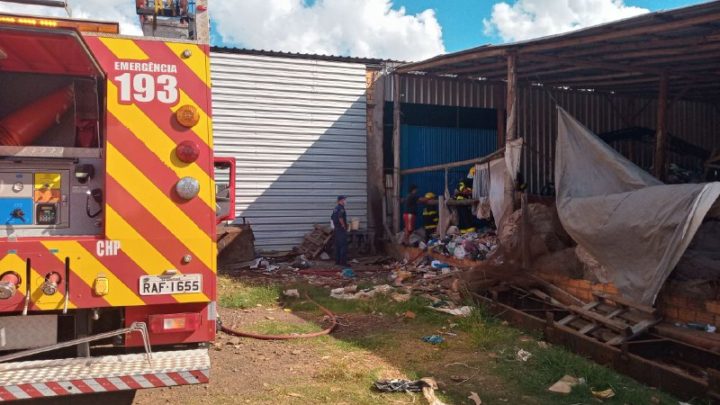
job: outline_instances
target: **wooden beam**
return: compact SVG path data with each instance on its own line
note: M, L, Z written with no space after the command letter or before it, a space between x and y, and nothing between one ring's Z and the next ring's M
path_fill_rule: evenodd
M458 67L449 67L443 70L444 72L452 74L456 74L460 75L472 73L473 74L477 72L481 75L483 75L478 72L490 71L498 69L504 70L507 62L505 58L501 58L498 62L492 63L488 63L478 64L470 66Z
M574 51L569 51L563 52L563 56L575 58L576 57L582 57L593 54L600 54L610 52L617 52L645 50L659 48L687 46L708 43L720 40L720 31L714 31L713 33L701 36L673 38L664 38L655 36L651 41L638 41L626 43L606 43L593 47L581 49Z
M393 195L392 218L393 222L392 227L394 234L398 233L400 229L400 142L401 138L400 134L401 114L401 92L400 88L401 76L396 73L393 77L393 136L392 140L393 152Z
M709 61L717 61L718 52L699 52L701 53L687 55L682 58L682 60L678 60L677 56L658 58L654 58L646 60L642 60L635 62L634 66L646 67L649 66L662 64L660 65L666 66L667 63L677 62L681 67L686 61L697 60L701 60L706 59Z
M645 35L657 33L667 33L672 30L685 28L698 25L717 22L720 18L720 13L715 12L713 13L704 13L695 17L679 19L666 22L660 22L634 28L623 29L617 27L630 26L629 21L621 22L594 29L597 33L591 32L585 35L575 34L573 38L560 39L556 38L541 40L517 48L518 53L523 55L529 53L552 50L580 45L585 46L600 42L621 38L627 38L637 35Z
M623 72L621 73L616 73L600 75L578 76L570 76L570 77L561 79L557 78L551 78L544 80L540 80L544 83L556 83L567 84L569 85L575 83L590 83L597 82L614 81L622 79L632 78L636 79L640 76L644 75L643 73Z
M700 52L716 52L720 47L720 42L715 42L702 45L698 45L686 47L662 48L641 50L629 52L612 52L604 54L602 58L604 60L625 60L639 58L646 58L655 56L676 55L675 58L682 58L683 55L691 55Z
M576 88L604 88L613 89L619 86L624 86L639 83L648 83L657 82L658 78L655 76L646 76L642 77L619 79L594 80L582 81L580 77L576 81L569 82L563 79L554 79L542 80L543 84L557 86L568 86Z
M518 135L518 109L517 90L518 86L517 73L518 56L514 53L510 53L507 58L506 107L507 118L505 135L506 135L505 143L506 149L510 142L516 139ZM504 214L503 217L508 218L510 212L514 211L515 205L514 191L515 187L513 179L517 173L508 173L505 177L505 184L504 188L506 207L509 205L511 211Z
M426 71L430 69L441 67L446 67L453 64L481 60L493 57L503 56L507 54L507 47L484 46L474 50L459 52L455 54L443 55L424 61L401 66L396 69L396 73L407 73L415 71Z
M421 167L403 170L399 173L404 176L412 174L443 170L452 168L485 163L504 155L504 147L488 155L482 157L449 163Z
M665 73L660 76L660 82L658 98L657 125L654 167L654 173L656 177L662 181L664 181L666 176L666 155L667 133L666 124L667 126L667 107L668 85L668 75Z
M591 60L576 59L545 55L537 54L523 54L523 60L527 60L545 62L554 62L563 65L569 65L593 69L597 69L615 71L637 73L643 73L657 75L662 74L662 70L658 69L643 67L629 65L618 63L602 62Z

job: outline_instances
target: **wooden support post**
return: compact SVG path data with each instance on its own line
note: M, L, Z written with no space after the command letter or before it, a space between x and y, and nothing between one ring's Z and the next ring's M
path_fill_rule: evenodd
M445 210L443 209L445 204L445 198L443 194L438 197L438 232L441 239L445 238L447 228L441 225L445 223Z
M666 158L667 136L667 114L668 82L668 77L667 73L663 73L660 78L659 92L658 97L657 122L654 167L654 173L656 177L662 181L664 181L666 177Z
M497 128L497 150L504 146L505 138L505 120L504 101L502 87L500 86L493 86L493 90L494 106L496 110Z
M383 198L385 191L383 163L383 115L385 100L384 92L386 76L381 74L379 70L367 71L366 77L367 81L367 174L368 206L367 212L368 218L368 229L372 231L378 236L384 233L383 225L387 220L383 213Z
M400 231L400 141L400 126L401 122L400 105L400 82L401 76L396 74L393 78L393 136L392 140L393 152L393 202L392 216L393 224L392 228L395 235Z
M507 146L509 142L517 138L518 107L517 96L517 53L509 53L507 59L506 108L507 119L506 117L505 144ZM515 186L513 179L516 173L507 173L504 186L506 206L510 209L503 218L509 218L509 214L514 210L516 205L514 192Z

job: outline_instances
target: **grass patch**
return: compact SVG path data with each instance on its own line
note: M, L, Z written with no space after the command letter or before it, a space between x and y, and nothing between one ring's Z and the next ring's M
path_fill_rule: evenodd
M532 351L533 355L528 362L520 362L513 360L501 359L497 371L507 380L515 381L521 390L540 399L544 398L548 401L561 404L587 403L595 401L591 393L591 389L597 391L612 388L617 395L604 403L617 404L678 404L677 400L666 394L652 389L600 365L558 347L551 347L544 350L536 346ZM548 392L547 388L566 374L585 379L587 383L575 387L570 395L565 396Z
M515 342L521 334L519 330L502 324L497 318L490 316L483 308L479 307L474 309L469 317L457 318L458 328L469 334L472 344L482 349L490 351L500 349L507 346L510 342Z
M420 297L414 296L405 302L396 302L386 295L379 294L369 299L347 300L332 298L328 290L317 287L304 285L290 287L299 289L302 299L286 299L284 303L286 307L290 308L294 311L303 311L316 313L320 311L316 304L304 298L306 294L319 304L336 314L352 313L392 315L405 313L410 311L416 314L416 320L436 324L442 324L449 316L427 308L431 301Z
M310 323L290 323L272 320L266 320L257 322L247 328L251 332L262 334L274 335L297 334L311 333L320 331L324 329L317 325Z
M255 307L259 305L264 306L269 306L276 305L281 292L279 287L275 286L259 285L255 286L239 283L224 277L218 277L218 287L220 299L220 305L227 308L234 308L245 309Z

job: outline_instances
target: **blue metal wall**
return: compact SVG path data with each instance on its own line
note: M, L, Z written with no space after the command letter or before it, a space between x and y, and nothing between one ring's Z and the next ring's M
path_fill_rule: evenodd
M471 159L484 156L493 152L497 149L497 135L496 130L459 128L432 127L401 125L401 170ZM431 191L439 195L444 191L444 170L436 171L402 176L401 183L401 196L405 197L411 184L417 185L421 194ZM448 177L448 186L451 193L459 182L466 177L470 166L450 169Z

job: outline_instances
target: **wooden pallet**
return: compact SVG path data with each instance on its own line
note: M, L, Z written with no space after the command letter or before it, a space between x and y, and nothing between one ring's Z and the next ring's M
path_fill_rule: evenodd
M661 319L656 316L654 308L641 305L631 302L620 297L602 293L594 293L594 300L582 306L574 305L566 306L570 314L555 323L573 329L579 334L589 336L613 346L617 346L640 335L651 327L659 323Z
M332 237L332 232L328 227L316 224L313 230L304 237L302 244L298 247L298 251L308 259L312 259L319 255L325 248L325 247L329 242Z

